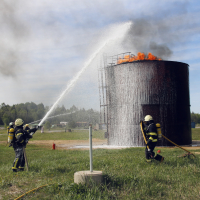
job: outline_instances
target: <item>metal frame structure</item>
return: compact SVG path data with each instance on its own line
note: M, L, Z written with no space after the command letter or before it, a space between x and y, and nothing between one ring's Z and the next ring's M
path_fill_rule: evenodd
M130 57L134 56L135 55L130 53L132 52L125 52L116 55L110 56L105 55L107 54L103 54L100 66L98 69L98 77L99 93L100 111L100 125L101 125L105 124L107 128L107 139L109 139L108 127L109 121L109 116L108 109L109 99L107 98L108 94L108 90L109 90L107 82L106 84L107 76L107 70L105 70L106 68L110 66L117 65L119 59L124 59L126 54L127 55Z
M125 55L129 55L129 58L135 55L130 53L132 52L125 52L123 53L111 56L107 56L105 53L102 57L103 58L101 62L100 66L98 69L98 77L99 93L100 111L100 125L105 124L106 124L107 129L107 133L108 134L108 127L109 121L108 112L107 108L109 102L108 98L106 98L108 94L108 86L106 82L107 78L107 74L105 68L110 66L117 65L118 60L120 59L124 59ZM107 138L110 136L108 135L107 136Z
M107 56L105 55L103 55L103 60L102 60L99 68L98 69L98 77L99 93L100 110L100 126L104 124L106 124L107 127L107 108L106 93L107 87L105 81L106 80L105 75L106 77L105 71L105 67L107 64L107 58L106 60Z

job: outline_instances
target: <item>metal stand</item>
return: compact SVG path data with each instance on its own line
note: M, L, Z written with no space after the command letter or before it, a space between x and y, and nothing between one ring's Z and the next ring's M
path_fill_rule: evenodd
M91 180L94 184L101 184L103 180L103 175L102 171L93 171L93 167L92 154L92 124L90 124L89 127L89 138L90 148L89 152L90 158L90 172L89 170L87 171L79 171L74 173L74 183L81 184L89 184L87 185L91 184Z
M93 172L93 166L92 153L92 126L90 123L89 128L89 135L90 149L90 172Z

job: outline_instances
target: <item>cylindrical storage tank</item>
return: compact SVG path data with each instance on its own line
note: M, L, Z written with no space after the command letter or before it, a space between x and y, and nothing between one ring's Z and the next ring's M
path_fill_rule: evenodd
M174 142L179 145L188 145L192 143L191 132L190 107L189 90L189 66L185 63L169 61L148 61L135 61L131 63L121 63L123 64L109 66L105 68L105 74L107 90L106 96L107 102L108 141L108 145L129 146L144 146L144 140L139 125L140 121L144 119L145 115L152 115L156 123L160 123L162 132L165 136ZM165 146L169 146L173 145L163 138L157 145Z

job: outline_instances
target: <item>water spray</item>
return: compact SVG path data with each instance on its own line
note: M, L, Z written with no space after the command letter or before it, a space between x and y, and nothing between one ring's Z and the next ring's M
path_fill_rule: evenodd
M91 57L88 62L85 63L84 66L77 74L68 84L66 88L61 94L57 100L53 105L51 108L46 114L39 124L40 127L43 123L48 117L55 108L57 105L65 95L69 93L69 92L75 84L86 69L97 55L102 48L107 44L105 42Z
M118 31L115 31L111 32L114 34L112 34L105 40L104 40L103 44L101 44L97 50L93 53L89 59L89 60L84 63L84 67L78 72L76 76L74 76L72 80L68 82L66 89L62 92L57 100L53 105L50 110L49 110L41 121L38 126L41 126L51 113L55 108L57 105L65 95L67 95L76 83L85 70L89 67L92 62L102 50L110 41L110 40L117 39L120 37L124 37L127 31L130 27L132 23L130 22L128 22L121 25L122 26L117 27L118 29ZM123 31L119 33L121 34L116 35L117 32L119 31Z
M68 115L75 113L75 110L74 112L61 114L49 117L45 118L48 119L49 119L61 116ZM27 124L33 124L41 121L43 119L38 120Z

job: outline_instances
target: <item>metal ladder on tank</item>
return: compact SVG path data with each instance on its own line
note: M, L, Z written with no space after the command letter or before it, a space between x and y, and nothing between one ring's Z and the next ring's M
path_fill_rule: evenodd
M108 134L108 126L107 105L108 107L106 95L107 91L106 81L106 74L105 67L107 64L107 59L106 55L103 55L103 59L99 68L98 69L98 77L99 93L100 110L100 125L106 125L107 131ZM105 137L108 138L108 135Z

